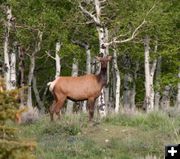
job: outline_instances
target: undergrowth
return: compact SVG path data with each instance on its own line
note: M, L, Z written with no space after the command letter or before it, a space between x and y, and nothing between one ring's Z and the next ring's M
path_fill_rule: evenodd
M36 154L37 158L56 159L62 158L65 159L79 159L83 158L92 159L99 159L103 158L110 159L137 159L141 158L156 159L164 157L164 146L167 144L175 144L179 142L179 131L180 121L178 117L174 118L170 118L164 113L153 112L149 114L141 114L141 113L134 115L123 114L113 115L107 117L99 122L101 123L89 124L87 115L83 114L77 114L69 116L62 116L61 120L58 120L54 122L49 122L49 116L45 116L34 124L30 125L24 125L20 126L22 136L36 139L38 144ZM154 156L151 158L148 156Z
M178 117L174 118L173 118L168 117L168 115L162 112L152 112L148 114L137 113L139 114L134 115L130 115L123 113L125 114L113 115L109 116L103 120L105 121L103 122L116 125L128 126L133 127L137 127L147 131L150 130L155 129L160 131L165 132L173 131L173 128L176 123L176 125L180 124Z

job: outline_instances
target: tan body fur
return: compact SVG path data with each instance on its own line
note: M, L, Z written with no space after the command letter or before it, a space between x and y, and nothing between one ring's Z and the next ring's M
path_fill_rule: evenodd
M61 95L63 95L71 99L76 100L87 100L87 99L92 97L93 98L97 98L100 94L101 90L103 86L102 85L98 79L96 75L90 74L92 75L86 75L78 77L59 77L55 86L54 87L54 91L57 92L61 92ZM58 98L58 95L57 96Z

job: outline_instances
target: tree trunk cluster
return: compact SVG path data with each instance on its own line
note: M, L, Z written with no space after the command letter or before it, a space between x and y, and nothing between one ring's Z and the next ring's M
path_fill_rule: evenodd
M140 29L147 21L143 19L142 23L134 29L131 29L130 33L119 35L112 37L114 34L110 32L112 28L103 20L109 17L105 14L104 7L109 3L105 0L94 0L92 1L84 1L79 4L79 9L90 22L96 33L98 41L98 52L99 56L108 56L111 50L113 57L112 63L108 63L107 72L107 85L102 89L101 93L96 102L98 112L101 117L105 117L109 111L113 110L113 112L118 113L123 110L134 112L137 106L136 102L137 88L137 82L139 75L140 69L142 69L141 74L143 80L144 96L142 94L143 107L146 112L157 111L160 109L166 111L171 105L171 96L172 86L167 84L161 88L161 82L160 77L163 75L161 63L163 62L159 52L158 39L156 36L145 35L143 34L143 40L136 39ZM42 89L45 90L41 98L41 92L38 85L39 79L37 73L37 58L42 51L43 41L43 35L46 35L46 32L36 28L32 28L29 30L33 30L33 35L36 40L32 42L33 47L24 49L22 46L11 37L15 31L15 21L13 16L11 7L7 6L5 7L6 14L6 19L4 25L3 57L3 73L7 90L12 90L20 87L20 103L21 107L28 106L30 110L33 110L33 105L37 104L37 106L42 114L45 112L44 102L46 94L48 88ZM87 38L79 40L74 38L70 40L72 44L82 47L86 56L86 67L85 74L97 73L100 69L100 63L91 57L94 50L91 50L91 42ZM143 44L144 49L143 53L144 61L139 58L135 60L132 60L131 53L124 51L123 55L121 55L121 44L131 41ZM61 74L61 66L63 63L62 58L65 57L60 56L61 50L63 47L62 42L58 37L55 43L53 40L54 45L53 49L55 53L52 57L50 54L50 48L49 48L48 56L52 58L55 62L53 77L58 78ZM79 69L78 59L73 56L71 76L78 76ZM178 80L175 94L176 98L175 106L180 110L180 83ZM68 99L66 112L69 114L73 113L74 102ZM87 112L86 107L88 101L83 101L82 111ZM154 6L147 12L146 16L151 12ZM29 68L25 69L25 65L29 64ZM28 77L24 76L28 69ZM139 67L141 60L143 67ZM177 78L180 79L180 71ZM123 60L122 65L119 63ZM30 59L26 59L27 55Z

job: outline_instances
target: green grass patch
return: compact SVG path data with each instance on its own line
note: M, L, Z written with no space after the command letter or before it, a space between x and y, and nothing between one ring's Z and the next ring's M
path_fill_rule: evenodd
M136 159L143 158L148 155L154 155L163 158L164 152L164 146L171 143L175 144L179 142L179 135L178 131L180 124L179 118L170 118L166 115L162 113L153 112L147 115L143 114L133 115L121 114L110 116L104 119L98 124L93 125L88 123L87 115L81 114L77 114L70 116L63 116L62 119L55 122L50 122L49 117L45 116L34 124L28 125L24 125L20 126L21 130L21 135L27 138L32 138L36 140L38 144L37 148L36 153L37 158L56 159L62 158L65 159L83 159L81 158L94 159L104 158L111 159Z
M169 118L167 114L160 112L152 112L148 114L143 114L141 113L133 115L123 114L108 116L110 117L105 118L104 122L107 123L115 125L119 125L133 127L137 127L147 131L150 130L155 129L164 132L168 132L172 130L173 128L174 121L176 121L176 119Z

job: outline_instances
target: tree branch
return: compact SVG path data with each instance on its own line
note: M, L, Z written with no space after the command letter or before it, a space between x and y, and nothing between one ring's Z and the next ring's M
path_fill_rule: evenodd
M73 39L70 41L74 44L78 45L83 48L88 49L89 48L89 44L85 42L82 42L78 40L73 40Z
M111 42L107 43L104 44L106 45L110 45L114 43L116 44L120 43L124 43L130 41L135 38L138 34L138 30L145 24L145 21L146 23L145 18L142 23L135 29L131 36L131 37L128 38L123 40L116 40L120 37L122 36L120 35L117 37L113 38L113 40Z
M152 7L150 9L146 14L147 17L150 13L155 7L156 3L154 3Z
M103 3L107 1L108 0L104 0L100 1L100 3Z
M100 24L97 18L91 13L84 8L81 4L80 2L79 5L79 6L83 13L92 19L93 19L93 20L96 25L100 25Z
M48 56L49 57L53 59L54 60L56 60L55 57L53 57L50 53L50 51L46 51L46 53Z
M111 42L107 43L105 43L105 45L109 45L114 44L123 43L133 40L138 34L139 29L146 23L145 17L144 19L140 25L135 29L131 36L131 37L128 38L123 40L116 40L120 37L122 36L120 35L114 38L113 39ZM145 16L146 18L155 7L156 3L154 3L152 7L150 9L146 14Z

